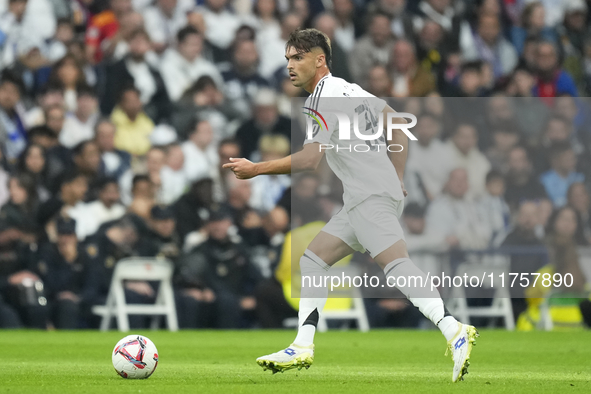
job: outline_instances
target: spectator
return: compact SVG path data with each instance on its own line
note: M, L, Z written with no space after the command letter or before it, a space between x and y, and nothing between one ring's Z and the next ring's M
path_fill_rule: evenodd
M148 33L155 49L157 53L162 53L166 48L174 43L178 32L187 25L188 21L187 14L191 11L190 2L174 0L158 0L155 4L145 9L143 13L145 20L145 26L149 28Z
M194 182L202 179L211 177L217 165L218 158L216 148L213 143L213 131L208 121L197 121L194 128L189 135L189 139L181 145L185 159L184 168L188 182Z
M461 167L451 172L443 194L437 198L429 205L426 217L426 231L445 237L447 243L451 248L472 249L484 249L488 247L491 239L492 232L476 203L468 197L469 182L467 171Z
M181 248L182 244L176 229L176 222L174 212L172 208L164 205L154 205L151 210L151 220L149 221L150 233L150 241L153 248L153 252L156 256L166 258L176 263L181 255Z
M505 199L509 205L512 211L516 211L522 200L537 200L546 198L546 191L535 175L534 170L526 149L520 146L516 146L509 152L508 161L508 169L506 177L506 184Z
M156 187L153 183L148 175L135 175L132 180L131 195L129 203L129 212L147 221L149 220L152 207L155 205L155 191Z
M588 243L591 244L591 200L588 191L583 183L573 183L569 188L567 194L567 204L574 209L580 219L580 223L585 237Z
M285 67L285 46L290 34L302 25L302 20L298 14L292 12L285 15L281 21L281 25L280 34L276 36L260 35L256 35L257 51L260 56L260 60L259 71L262 77L270 80L273 75L277 70L284 71Z
M536 232L536 228L539 223L538 215L539 211L538 205L534 202L525 200L519 206L515 225L507 235L501 246L510 253L511 259L510 272L521 273L531 273L536 272L547 263L546 251L543 243ZM527 307L524 297L524 292L522 288L515 288L511 289L513 312L515 316L519 316ZM528 248L525 254L523 248Z
M585 276L581 270L577 250L577 246L582 245L587 245L582 229L577 218L576 212L573 208L567 207L561 207L555 211L549 219L547 235L545 242L549 250L550 262L554 269L554 271L563 275L570 273L573 278L573 284L568 289L569 292L583 292L585 289Z
M387 68L381 65L376 65L371 68L368 72L368 78L367 91L377 97L390 97L392 90L392 82L388 74Z
M244 244L233 241L228 233L233 223L229 212L223 211L215 211L210 218L207 227L209 238L195 249L182 260L178 278L179 284L182 290L181 315L184 321L180 325L185 328L211 327L218 328L239 328L243 325L244 312L254 310L256 303L253 292L258 279L258 274L248 259Z
M187 236L194 232L200 231L209 217L209 214L214 204L213 199L213 181L207 177L196 182L192 183L189 189L173 206L174 211L177 224L176 228L180 238L182 245L186 246L188 241Z
M451 51L457 51L461 42L465 42L470 33L470 27L467 21L457 11L454 7L451 1L447 0L442 1L436 0L421 0L418 6L418 15L415 19L414 23L416 29L420 30L427 21L431 20L437 23L442 28Z
M286 189L290 186L291 178L284 173L279 175L273 175L266 177L256 178L252 180L252 195L250 199L250 205L255 209L264 212L269 212L274 208ZM290 145L288 139L281 135L264 135L259 141L259 150L262 161L267 161L279 159L290 155Z
M75 36L74 27L71 21L66 18L58 18L56 29L54 36L47 42L47 57L50 62L55 62L64 57L68 51L68 45L74 41Z
M178 101L186 90L201 77L205 75L210 76L215 81L216 85L221 86L223 80L217 68L210 62L203 57L201 53L203 48L203 37L195 28L188 26L179 30L177 36L177 46L175 49L171 48L164 53L161 63L160 68L170 99L174 101Z
M65 120L65 116L66 112L64 107L57 105L46 108L48 109L45 112L45 118L46 122L45 124L55 135L59 141L62 132L64 127Z
M184 158L183 150L180 145L175 143L168 146L166 150L166 156L165 163L160 170L161 188L159 196L157 198L159 202L168 205L172 204L177 201L179 197L183 195L189 185L189 181L184 170L185 156Z
M32 178L36 186L37 195L41 203L50 198L50 193L47 187L47 170L45 149L41 146L36 144L29 144L25 150L20 156L17 169L20 174L25 174Z
M45 113L48 108L57 105L64 107L65 106L62 88L58 86L47 84L36 96L36 101L35 106L26 112L25 121L26 128L30 128L43 125L46 123Z
M388 16L380 13L373 14L369 21L368 33L356 41L355 45L351 51L349 57L349 67L353 82L363 85L367 84L366 74L368 69L376 65L382 65L386 66L390 61L392 49L394 42L392 34L390 30L390 20Z
M97 122L94 130L95 140L101 154L101 165L100 172L108 177L112 177L121 181L124 174L133 175L129 172L131 165L131 155L127 152L115 148L116 127L109 119L103 119Z
M38 264L44 270L43 279L51 311L51 319L56 329L74 329L81 328L82 316L81 301L84 279L84 270L89 262L83 246L78 241L76 234L76 221L68 218L59 218L56 223L57 239L56 244L48 242L43 245L41 251L41 259Z
M335 40L343 49L348 54L350 54L361 31L359 24L359 19L356 14L355 3L351 0L333 0L333 11L337 21L337 25L335 31Z
M444 161L454 168L464 168L467 172L469 179L469 195L474 198L483 194L485 190L485 179L486 175L491 168L491 164L488 160L477 148L478 140L477 132L474 125L463 123L457 126L451 138L445 145L445 157Z
M433 116L428 114L424 114L418 117L417 124L412 133L417 137L417 143L410 145L407 162L406 169L405 185L416 191L409 193L409 198L425 205L440 194L444 185L444 181L448 176L450 168L439 160L433 160L433 158L444 158L446 153L446 148L439 138L442 128L441 121Z
M150 41L146 31L141 29L133 32L129 39L129 54L123 59L106 67L105 72L106 78L104 88L105 94L101 101L101 111L106 114L111 112L121 94L126 91L129 86L134 86L137 90L141 103L144 107L146 112L156 123L169 118L171 112L170 101L164 82L160 74L153 66L148 63L146 56L150 48Z
M13 162L22 152L25 148L26 144L26 129L24 124L25 114L24 108L21 103L21 82L9 74L5 71L0 80L0 143L4 146L4 150L6 157L9 162Z
M101 159L100 152L97 145L94 141L90 140L79 143L72 151L73 160L77 170L87 178L89 186L86 201L96 198L98 190L98 181L102 174L100 173L101 163Z
M314 27L327 35L331 42L331 55L332 62L331 69L331 73L336 77L342 78L349 81L351 80L351 75L349 70L348 57L347 52L341 47L336 39L335 34L338 22L335 16L329 13L324 13L317 16L314 22Z
M204 6L196 8L196 12L202 14L205 22L205 37L212 46L214 50L214 61L224 57L222 52L228 49L234 39L236 32L240 26L239 18L227 9L228 0L205 0Z
M188 132L192 131L192 127L196 119L208 121L214 130L214 139L217 143L224 138L228 138L234 135L235 125L229 121L228 116L231 112L224 102L224 95L213 79L209 76L202 76L184 93L180 101L176 106L176 111L172 120L174 126L181 136L188 137Z
M97 97L93 90L88 88L78 89L76 103L76 112L66 115L63 128L59 136L60 144L68 148L72 148L79 143L88 140L93 139L95 135L94 128L99 116L98 109L98 102Z
M535 37L537 38L556 42L558 37L554 29L550 27L545 27L545 9L543 4L538 1L534 1L527 4L523 9L521 16L521 21L520 25L515 25L511 27L511 40L519 56L523 51L526 39L527 38Z
M162 169L166 163L167 156L164 147L155 146L150 148L146 155L146 160L147 174L154 187L154 198L159 199L162 193Z
M431 73L420 66L417 60L415 49L412 43L406 40L397 40L393 47L390 66L391 70L391 78L393 81L392 91L392 96L397 97L423 97L435 90L435 78Z
M53 66L52 72L49 78L49 83L55 86L59 86L62 90L64 98L65 109L69 112L75 112L77 108L77 90L86 88L86 84L84 72L74 56L71 54L67 54Z
M562 47L562 53L564 57L564 67L574 78L578 86L582 86L583 71L581 65L581 58L584 51L584 41L585 37L589 32L587 21L587 5L584 0L568 0L564 6L564 19L562 24L557 27L558 32L560 36L560 43Z
M518 58L516 50L501 34L501 28L498 16L487 14L482 14L478 20L477 31L470 46L464 46L462 52L464 59L469 61L474 60L481 60L489 64L492 68L495 80L510 74L517 64Z
M440 272L442 267L438 257L437 253L448 251L451 245L447 242L451 240L453 244L456 240L449 237L445 238L445 234L438 232L434 232L426 227L426 209L416 203L411 203L405 206L402 220L403 227L405 231L405 241L407 245L409 253L413 256L413 262L418 260L417 266L424 272Z
M492 135L493 145L486 151L486 155L492 166L492 168L502 173L503 175L507 173L509 169L509 161L508 161L510 153L520 142L520 136L514 125L509 123L502 127L496 126L498 127L492 130Z
M86 177L82 173L71 170L63 173L59 179L59 192L54 195L47 201L40 206L37 218L37 222L42 226L46 226L49 221L53 219L61 212L65 212L69 209L77 206L83 204L83 200L88 190L88 182Z
M83 241L97 232L101 225L108 222L120 219L125 213L125 208L120 202L119 187L115 179L109 178L105 178L100 180L97 186L98 192L98 199L84 204L68 210L68 215L76 221L76 234L79 240Z
M557 144L552 149L550 155L551 169L540 176L540 181L545 188L547 194L555 207L563 207L567 202L567 191L571 184L584 181L584 175L576 171L576 157L571 147L565 144Z
M128 87L122 91L118 106L113 111L111 115L111 120L116 127L115 142L115 147L128 153L135 156L143 156L150 148L151 143L149 138L154 128L154 123L144 112L139 90L133 87Z
M236 42L233 48L232 66L231 69L222 73L225 83L225 92L224 94L228 101L227 105L231 108L233 116L245 120L251 116L251 103L259 90L268 86L268 82L257 72L258 68L259 58L254 40L241 40Z
M253 20L252 22L253 26L256 30L256 35L258 39L263 40L260 42L265 42L265 40L273 40L278 38L281 33L281 26L279 22L280 16L279 4L277 0L256 0L253 5Z
M34 182L31 178L22 175L18 177L12 177L9 184L10 200L0 210L0 296L7 302L1 308L0 314L2 318L1 326L15 328L25 326L46 329L46 307L38 301L36 296L33 300L22 297L22 293L39 281L39 277L32 261L32 256L40 232L34 217L37 207L37 202Z
M546 41L541 41L537 46L535 61L535 66L537 73L537 81L534 87L534 95L543 98L546 103L551 104L553 98L565 94L570 95L574 97L578 96L575 84L571 76L561 68L557 47L552 42Z
M31 42L42 43L53 36L56 28L56 20L51 2L46 0L38 0L29 2L25 0L13 0L3 3L3 8L6 7L6 10L0 18L0 30L3 34L4 38L4 50L1 57L0 63L3 68L10 67L19 55L17 51L18 47L27 41Z
M509 226L511 217L509 208L503 197L505 193L506 187L504 177L500 172L493 169L486 176L486 192L477 202L482 210L485 222L492 232L491 239L491 246L498 246L506 236Z
M261 137L265 135L282 135L289 139L291 138L291 122L289 119L279 115L276 103L277 99L275 92L269 89L260 89L254 99L254 103L253 118L244 123L236 132L236 139L240 145L241 154L245 157L250 158L256 161L258 156L256 151Z
M41 146L45 149L46 155L46 185L52 193L60 186L55 184L55 180L65 171L73 165L72 158L70 150L59 144L58 136L53 130L46 126L38 126L29 130L28 135L30 142ZM55 115L57 119L60 113L55 109Z
M106 59L111 56L117 44L121 37L118 33L120 29L120 25L119 21L128 13L132 11L132 0L110 0L110 9L104 11L92 17L86 32L86 58L90 64L95 64L101 62L105 56Z

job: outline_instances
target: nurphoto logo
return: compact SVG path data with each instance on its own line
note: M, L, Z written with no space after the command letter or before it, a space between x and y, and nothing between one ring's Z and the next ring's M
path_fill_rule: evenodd
M359 144L350 144L320 143L319 151L328 150L355 152L378 152L383 145L389 152L399 152L403 150L403 146L399 144L386 145L386 139L391 142L393 130L397 129L402 131L409 139L414 141L418 139L408 130L417 124L417 119L415 115L403 112L389 113L386 120L386 135L384 135L384 118L374 110L366 99L354 108L352 123L349 114L341 111L329 110L318 111L309 107L302 107L308 112L303 112L306 116L306 139L313 140L321 131L329 132L327 117L332 125L338 123L338 141L359 141ZM406 124L397 123L400 118L408 119Z

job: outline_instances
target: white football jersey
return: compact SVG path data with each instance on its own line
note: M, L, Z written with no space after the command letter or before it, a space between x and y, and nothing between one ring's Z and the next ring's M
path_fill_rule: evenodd
M304 144L318 142L325 152L328 164L335 174L343 182L345 208L347 212L371 195L387 195L396 200L404 200L400 182L395 169L388 155L385 133L377 140L367 141L356 136L353 129L354 113L358 113L358 130L361 134L368 135L376 134L378 127L378 120L386 104L384 100L377 98L357 85L328 74L319 81L314 91L306 100L304 112L314 115L320 121L313 124L311 139L307 135ZM339 123L336 115L330 112L335 111L347 114L350 121L350 139L342 141L339 137Z

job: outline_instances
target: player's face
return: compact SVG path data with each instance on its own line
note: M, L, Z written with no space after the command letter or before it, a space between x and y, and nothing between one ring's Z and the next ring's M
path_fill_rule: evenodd
M316 66L317 56L316 51L313 51L305 53L298 53L294 47L289 47L285 55L288 62L287 67L292 84L297 87L304 87L314 78L316 71Z

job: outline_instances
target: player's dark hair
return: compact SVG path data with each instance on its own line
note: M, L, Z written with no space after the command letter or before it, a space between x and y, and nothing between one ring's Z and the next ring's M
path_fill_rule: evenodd
M324 33L316 29L311 28L309 29L297 29L291 33L285 46L286 50L292 47L300 54L311 52L312 49L318 47L324 52L328 68L332 69L332 55L331 42L328 36Z

